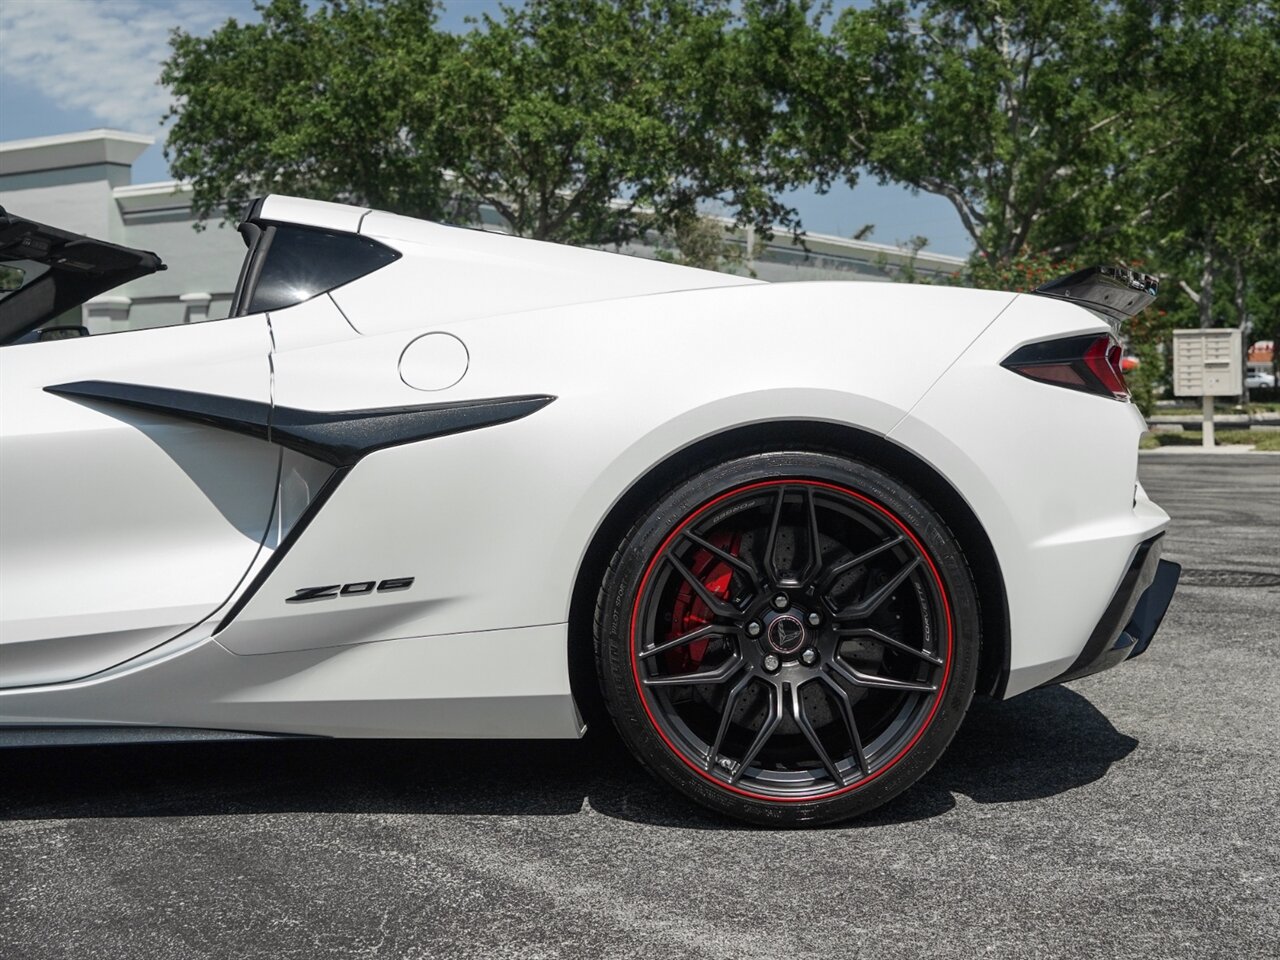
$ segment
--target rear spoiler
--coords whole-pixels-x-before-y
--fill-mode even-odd
[[[1033,294],[1073,302],[1117,321],[1122,321],[1133,317],[1152,303],[1158,294],[1158,278],[1119,266],[1098,266],[1083,269],[1044,284],[1035,290]]]

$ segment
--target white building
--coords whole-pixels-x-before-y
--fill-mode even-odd
[[[150,136],[100,129],[64,135],[0,142],[0,205],[10,212],[40,222],[158,254],[169,269],[132,282],[85,305],[85,324],[92,333],[196,321],[227,314],[244,252],[242,239],[228,224],[211,222],[197,232],[191,209],[190,188],[173,181],[133,185],[131,164],[155,141]],[[787,235],[777,235],[749,265],[758,277],[772,281],[819,279],[886,280],[909,263],[920,276],[927,277],[954,273],[965,264],[962,258],[922,252],[918,254],[896,247],[810,233],[803,248]],[[652,257],[654,249],[637,244],[625,252]]]

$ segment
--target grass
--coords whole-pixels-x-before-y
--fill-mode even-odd
[[[1258,402],[1254,401],[1247,406],[1239,404],[1223,403],[1215,404],[1215,414],[1232,414],[1247,413],[1280,412],[1280,402]],[[1199,406],[1178,405],[1174,406],[1157,406],[1150,411],[1153,415],[1170,416],[1200,416],[1203,409]]]
[[[1243,444],[1252,445],[1256,450],[1280,452],[1280,430],[1215,430],[1215,440],[1216,444]],[[1202,431],[1182,431],[1151,432],[1144,434],[1140,442],[1140,448],[1145,450],[1156,449],[1162,446],[1201,446],[1203,441]]]

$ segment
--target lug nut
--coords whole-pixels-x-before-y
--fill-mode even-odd
[[[812,666],[818,660],[818,653],[812,648],[806,648],[801,655],[802,662],[806,665]]]
[[[785,594],[779,593],[774,597],[773,602],[774,607],[779,610],[786,609],[789,605],[789,599]]]
[[[764,659],[763,664],[765,670],[770,673],[776,672],[780,666],[780,661],[778,657],[772,654],[768,654]]]
[[[813,611],[808,614],[807,620],[810,625],[816,627],[820,625],[821,621],[821,616],[819,612]]]
[[[756,637],[760,635],[762,628],[760,623],[755,621],[747,623],[746,630],[747,634],[752,637]]]

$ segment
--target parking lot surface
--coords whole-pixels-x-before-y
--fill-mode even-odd
[[[1165,554],[1186,567],[1186,578],[1148,655],[1105,674],[998,703],[977,703],[946,756],[919,785],[866,820],[820,831],[775,832],[736,826],[691,806],[612,752],[607,743],[395,743],[300,741],[0,751],[0,958],[68,958],[599,957],[1276,957],[1280,909],[1280,456],[1150,454],[1140,463],[1146,489],[1175,517]]]

